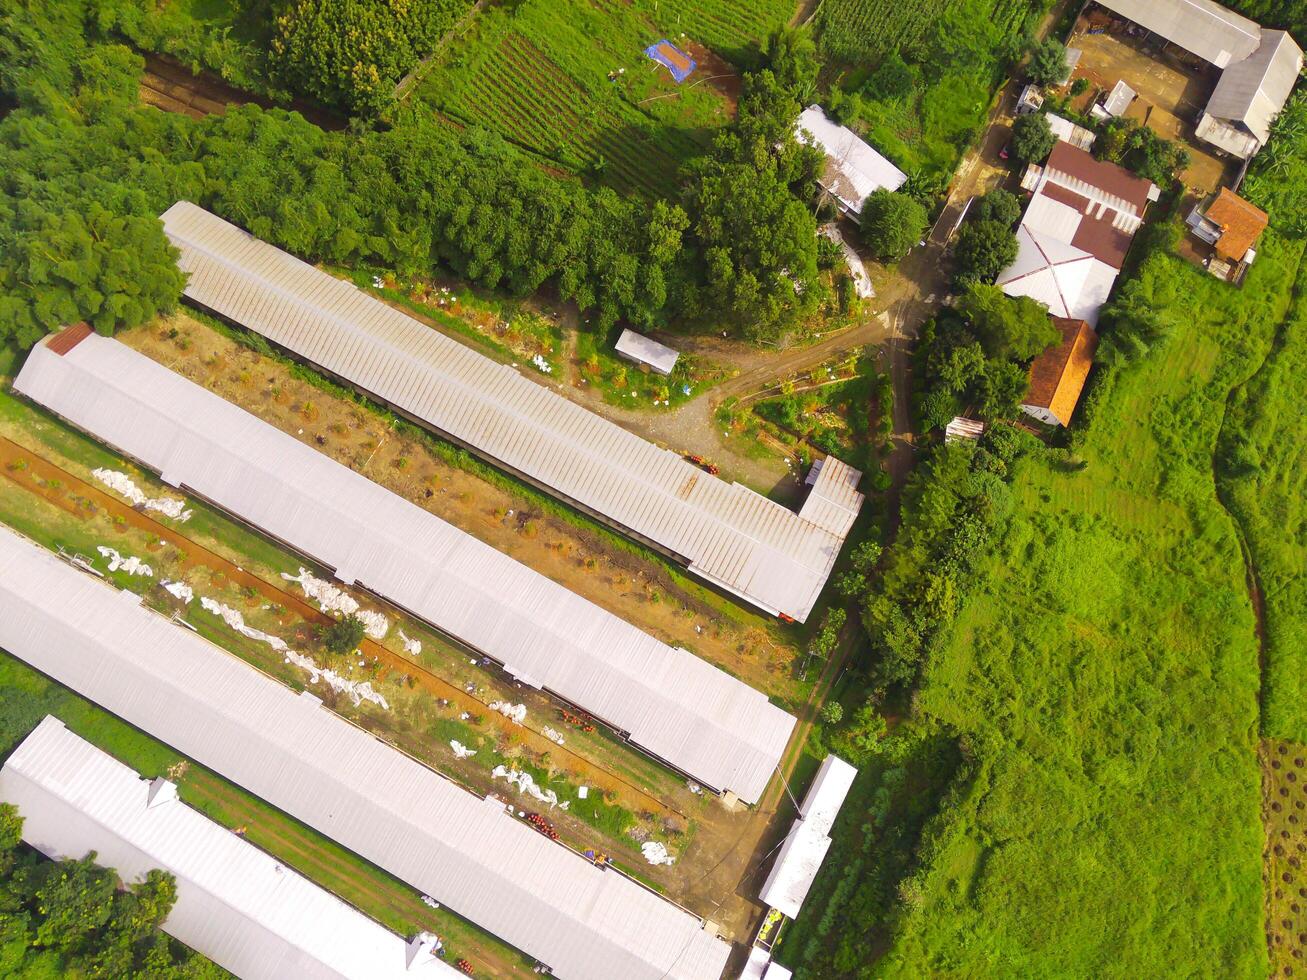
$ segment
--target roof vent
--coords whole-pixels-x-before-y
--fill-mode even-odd
[[[174,800],[178,799],[177,788],[173,783],[162,777],[157,777],[150,782],[147,798],[147,809]]]

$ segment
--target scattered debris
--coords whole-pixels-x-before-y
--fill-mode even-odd
[[[516,769],[509,769],[502,765],[498,765],[493,769],[491,774],[493,779],[504,779],[520,791],[550,806],[566,810],[571,805],[567,802],[559,802],[556,792],[546,789],[541,789],[535,782],[531,775]]]
[[[385,616],[374,611],[363,610],[358,602],[341,589],[324,580],[317,578],[305,568],[301,567],[297,576],[281,573],[283,579],[299,584],[307,596],[316,601],[323,611],[336,613],[342,616],[354,615],[364,622],[366,635],[377,640],[383,639],[389,630],[389,621]]]
[[[577,788],[577,794],[578,798],[583,800],[588,798],[589,792],[589,787],[584,785]]]
[[[184,603],[188,604],[194,599],[194,591],[188,584],[179,581],[173,582],[164,581],[162,584],[165,590]]]
[[[489,704],[489,708],[502,714],[506,717],[518,724],[523,724],[525,720],[527,712],[526,706],[523,704],[514,705],[506,701],[494,701]]]
[[[420,654],[422,650],[422,645],[420,641],[408,637],[401,628],[399,634],[403,647],[404,651],[408,654],[416,656]]]
[[[532,357],[532,364],[543,373],[548,374],[552,374],[552,367],[546,359],[541,355],[537,353]]]
[[[455,739],[456,740],[450,740],[449,744],[457,759],[466,759],[476,755],[476,750],[471,750]]]
[[[646,861],[652,865],[672,865],[676,859],[670,855],[663,843],[656,841],[649,841],[642,844],[641,851]]]
[[[168,497],[151,498],[135,484],[127,474],[103,468],[96,468],[91,472],[94,478],[126,498],[135,506],[161,513],[165,516],[181,522],[188,520],[193,513],[186,508],[186,503],[183,499]]]
[[[699,795],[703,794],[703,789],[701,785],[691,780],[692,781],[687,781],[687,787],[692,794]]]
[[[545,727],[542,733],[545,737],[556,744],[561,746],[565,744],[565,739],[559,732],[549,727]]]
[[[541,815],[534,812],[526,815],[527,821],[540,832],[552,840],[557,841],[559,837],[552,823],[547,819]]]
[[[428,906],[434,909],[440,909],[441,907],[440,903],[430,896],[425,894],[421,896],[421,901]]]
[[[130,575],[139,575],[153,577],[154,572],[151,566],[134,556],[123,556],[113,548],[105,546],[98,546],[97,550],[104,557],[109,559],[109,568],[110,572],[121,570]]]

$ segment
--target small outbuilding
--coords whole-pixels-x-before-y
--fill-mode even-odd
[[[1089,150],[1097,138],[1093,131],[1080,126],[1061,116],[1051,113],[1046,113],[1046,118],[1049,124],[1050,130],[1057,139],[1083,150]]]
[[[1084,388],[1098,343],[1097,333],[1085,320],[1055,318],[1054,322],[1062,336],[1062,342],[1035,358],[1030,367],[1030,387],[1026,400],[1020,407],[1026,414],[1049,425],[1068,425]]]
[[[624,329],[615,346],[615,351],[625,359],[648,367],[656,373],[666,376],[671,374],[679,358],[679,352],[650,338],[629,329]]]
[[[1231,263],[1250,265],[1256,256],[1255,248],[1268,223],[1268,214],[1223,186],[1215,196],[1196,206],[1186,220],[1194,236],[1211,245],[1217,257]]]
[[[1118,117],[1123,116],[1136,97],[1136,92],[1123,80],[1119,79],[1103,103],[1103,109],[1109,116]]]

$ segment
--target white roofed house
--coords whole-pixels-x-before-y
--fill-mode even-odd
[[[1097,0],[1098,5],[1130,20],[1223,71],[1210,98],[1197,118],[1195,136],[1240,159],[1254,156],[1268,141],[1271,124],[1286,102],[1303,68],[1303,51],[1286,31],[1269,29],[1211,0]]]
[[[679,354],[676,350],[635,331],[624,328],[615,346],[615,351],[624,358],[635,363],[645,365],[658,374],[666,376],[671,374],[679,358]]]
[[[177,899],[162,926],[163,931],[244,980],[280,980],[284,978],[372,980],[452,980],[464,974],[439,959],[440,938],[421,934],[407,941],[179,800],[174,785],[161,777],[149,780],[67,729],[59,719],[48,715],[9,756],[0,772],[0,801],[16,806],[23,821],[23,841],[53,860],[79,859],[94,851],[98,865],[114,869],[125,884],[134,883],[156,868],[170,873],[176,879]]]
[[[803,110],[796,124],[796,134],[799,140],[821,149],[826,157],[825,168],[818,182],[837,202],[842,211],[857,221],[866,197],[878,190],[897,190],[907,181],[907,176],[851,130],[830,120],[819,106],[813,105]]]
[[[1149,202],[1157,200],[1160,192],[1152,183],[1116,165],[1100,161],[1068,142],[1057,142],[1045,165],[1029,165],[1021,186],[1033,194],[1017,230],[1018,256],[994,281],[1010,296],[1027,296],[1047,305],[1051,315],[1096,324],[1100,309],[1107,299]]]

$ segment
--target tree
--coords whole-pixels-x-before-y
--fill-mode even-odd
[[[1016,259],[1018,249],[1016,238],[1010,227],[992,220],[967,222],[960,231],[954,248],[955,282],[963,285],[970,282],[990,282]]]
[[[867,589],[869,579],[881,557],[882,549],[878,542],[868,540],[860,543],[852,549],[849,555],[850,568],[836,577],[835,584],[836,590],[843,598],[854,598],[863,594]]]
[[[959,299],[957,309],[966,318],[989,358],[1029,361],[1057,341],[1059,336],[1044,305],[1027,297],[1010,297],[997,287],[972,282]]]
[[[826,703],[820,712],[822,721],[829,725],[837,725],[842,719],[844,714],[843,707],[840,702],[832,700]]]
[[[1013,124],[1010,146],[1012,155],[1022,162],[1038,162],[1048,156],[1057,141],[1052,131],[1046,115],[1042,112],[1020,115]]]
[[[1027,66],[1027,74],[1034,83],[1041,85],[1058,85],[1065,81],[1069,73],[1067,67],[1066,50],[1062,44],[1054,38],[1050,37],[1032,49],[1030,60]]]
[[[928,225],[928,214],[921,204],[905,194],[879,189],[868,196],[864,203],[861,215],[861,238],[879,259],[896,261],[904,257],[922,238]]]
[[[328,652],[338,655],[349,654],[358,648],[365,636],[365,625],[362,619],[354,614],[349,614],[319,629],[318,636],[324,647]]]
[[[1001,188],[990,191],[978,200],[971,211],[971,218],[976,221],[993,221],[1011,228],[1021,218],[1022,204],[1015,194]]]

